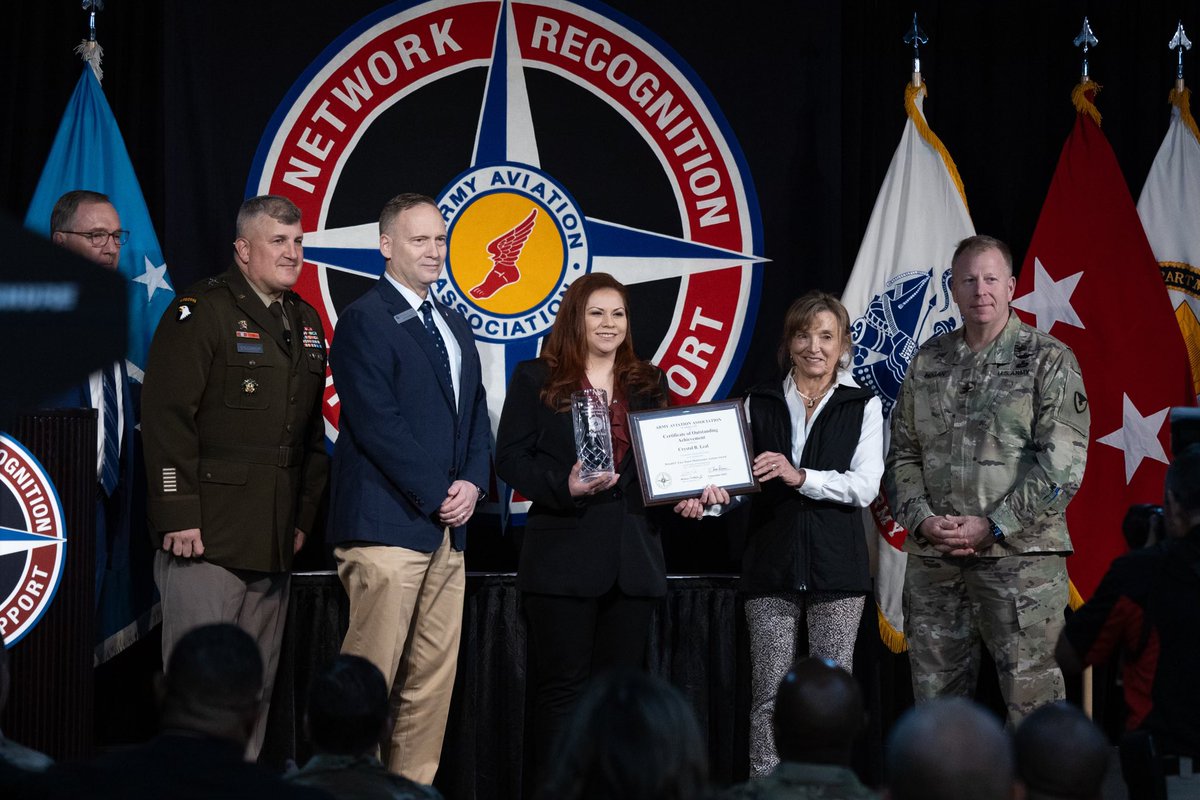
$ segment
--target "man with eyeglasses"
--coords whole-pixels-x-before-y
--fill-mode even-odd
[[[95,408],[97,413],[96,469],[98,481],[96,522],[95,602],[98,607],[110,553],[115,543],[129,541],[134,480],[133,429],[137,417],[124,360],[119,360],[92,373],[88,378],[47,403],[47,407],[70,408]],[[106,195],[89,190],[74,190],[60,196],[52,210],[50,221],[51,238],[54,243],[104,268],[117,270],[122,244],[128,241],[129,232],[121,229],[118,213]]]

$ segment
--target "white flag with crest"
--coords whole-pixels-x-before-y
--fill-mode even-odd
[[[1169,99],[1173,107],[1169,129],[1152,165],[1137,205],[1138,213],[1165,282],[1187,347],[1195,393],[1200,396],[1200,259],[1200,132],[1190,112],[1189,89],[1171,90]]]
[[[927,89],[923,85],[906,88],[905,105],[908,119],[879,194],[842,300],[853,322],[854,355],[853,374],[860,385],[873,389],[883,404],[885,420],[889,420],[907,367],[921,342],[958,326],[957,310],[949,293],[950,260],[958,242],[974,234],[962,183],[952,159],[923,116],[923,99]],[[906,649],[901,601],[906,560],[902,547],[906,532],[893,518],[882,495],[872,506],[868,518],[868,537],[877,538],[876,593],[881,637],[895,653]]]

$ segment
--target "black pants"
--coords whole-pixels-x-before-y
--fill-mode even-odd
[[[528,626],[529,665],[531,704],[525,739],[533,760],[528,760],[535,781],[540,781],[573,710],[591,677],[613,668],[643,668],[652,614],[661,598],[629,597],[615,587],[601,597],[574,597],[525,593],[521,597]]]

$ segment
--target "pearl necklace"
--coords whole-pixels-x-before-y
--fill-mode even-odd
[[[815,396],[811,397],[800,391],[799,387],[796,383],[793,375],[793,383],[796,387],[797,393],[803,400],[806,408],[811,409],[833,388],[835,382],[831,382],[825,389]]]

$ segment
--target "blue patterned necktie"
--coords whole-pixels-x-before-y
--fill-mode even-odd
[[[432,316],[433,310],[430,301],[426,300],[420,305],[420,309],[425,327],[433,339],[436,348],[439,353],[447,384],[453,386],[452,376],[448,354],[444,339],[435,324]]]
[[[104,439],[100,483],[106,495],[110,497],[117,486],[119,466],[119,450],[118,413],[116,387],[113,372],[114,367],[110,364],[102,372],[103,431]]]

